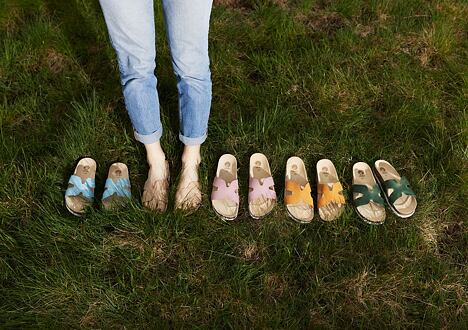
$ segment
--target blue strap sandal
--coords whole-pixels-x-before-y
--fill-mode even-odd
[[[122,163],[115,163],[110,166],[107,179],[105,185],[105,189],[102,198],[102,202],[105,209],[116,209],[123,205],[131,199],[131,186],[130,184],[128,167]]]
[[[68,187],[65,192],[65,205],[69,212],[77,216],[81,216],[85,214],[85,209],[93,204],[94,200],[95,178],[97,163],[91,158],[83,158],[78,163],[73,174],[68,181]]]

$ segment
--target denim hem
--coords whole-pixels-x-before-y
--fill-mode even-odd
[[[134,131],[134,135],[136,140],[144,144],[151,144],[156,142],[159,141],[162,135],[162,128],[161,128],[156,131],[150,134],[146,135],[139,134],[135,129]]]
[[[189,137],[183,136],[180,132],[179,134],[179,138],[181,142],[185,145],[200,145],[205,141],[207,137],[207,133],[199,137]]]

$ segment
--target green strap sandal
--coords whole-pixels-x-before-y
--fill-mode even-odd
[[[372,201],[377,204],[384,205],[384,200],[381,196],[381,192],[380,188],[378,184],[376,184],[371,188],[370,188],[366,185],[361,185],[353,184],[352,187],[353,193],[363,194],[362,195],[362,196],[355,199],[354,202],[355,206],[363,206],[368,204]]]
[[[410,186],[410,184],[407,178],[403,176],[401,176],[391,164],[384,160],[379,160],[375,162],[375,169],[378,182],[384,194],[386,200],[392,210],[398,217],[405,218],[411,217],[415,212],[417,205],[416,195]]]
[[[353,183],[352,188],[353,198],[353,202],[357,213],[366,223],[375,225],[378,224],[382,224],[385,220],[386,215],[385,210],[384,201],[381,190],[373,175],[372,170],[369,165],[363,162],[358,162],[353,167]]]

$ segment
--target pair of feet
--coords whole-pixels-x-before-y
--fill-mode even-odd
[[[160,212],[164,212],[167,210],[170,178],[169,161],[163,160],[164,161],[153,162],[150,166],[148,177],[145,183],[142,199],[143,205],[148,209]],[[183,163],[182,168],[175,198],[175,208],[190,211],[194,211],[200,206],[202,199],[198,173],[199,161]]]

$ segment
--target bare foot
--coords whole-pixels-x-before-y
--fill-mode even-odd
[[[168,202],[169,177],[170,175],[168,161],[165,161],[158,164],[151,166],[148,174],[148,178],[145,183],[144,188],[142,199],[143,205],[147,208],[155,211],[164,212],[166,211]]]
[[[201,205],[202,197],[198,175],[198,164],[184,164],[182,169],[181,176],[177,190],[175,198],[175,205],[176,209],[180,209],[194,211]]]

